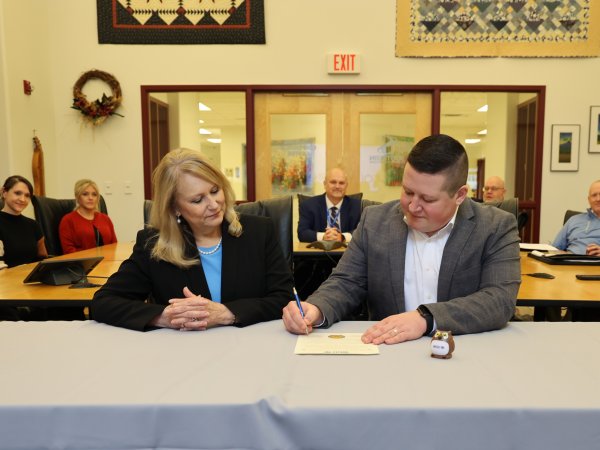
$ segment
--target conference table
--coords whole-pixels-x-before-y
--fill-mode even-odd
[[[85,288],[71,289],[69,285],[55,286],[38,283],[24,284],[23,281],[38,263],[31,263],[18,266],[8,269],[0,270],[0,305],[13,306],[87,306],[95,293],[99,288]],[[82,258],[100,256],[104,258],[88,275],[89,282],[102,285],[111,274],[117,271],[121,263],[130,256],[133,246],[133,242],[120,242],[56,257],[56,259]]]
[[[528,257],[526,252],[521,252],[521,263],[522,283],[518,293],[517,306],[534,306],[536,317],[542,317],[545,306],[600,307],[600,281],[582,281],[575,278],[575,274],[600,274],[600,266],[582,265],[551,265]],[[0,305],[21,306],[87,306],[98,288],[71,289],[67,286],[51,286],[38,283],[30,284],[23,284],[23,280],[37,263],[32,263],[8,269],[0,270]],[[118,269],[122,261],[128,258],[133,248],[133,242],[120,242],[57,257],[57,259],[76,258],[95,256],[105,257],[89,274],[89,281],[98,284],[103,284],[107,279],[98,277],[108,277]],[[294,243],[294,258],[332,258],[337,261],[343,254],[345,247],[327,252],[319,249],[308,248],[306,243]],[[554,275],[554,279],[533,278],[524,274],[542,272]]]
[[[577,265],[559,265],[546,263],[527,256],[527,252],[521,252],[521,264],[522,282],[518,293],[517,306],[534,306],[534,320],[541,320],[545,319],[545,308],[550,306],[587,307],[600,307],[600,281],[583,281],[576,278],[576,274],[600,275],[600,266],[587,264]],[[526,275],[532,273],[546,273],[554,276],[554,279],[537,278]]]
[[[451,360],[431,359],[429,337],[397,345],[380,345],[380,355],[294,355],[297,337],[286,332],[279,320],[242,328],[224,327],[197,333],[163,329],[142,333],[88,321],[62,322],[0,322],[0,449],[58,448],[63,449],[375,449],[384,448],[405,449],[488,450],[518,448],[531,450],[600,448],[600,400],[599,355],[593,350],[600,341],[596,323],[511,323],[497,331],[455,337],[456,347]],[[342,322],[316,333],[362,332],[370,322]]]

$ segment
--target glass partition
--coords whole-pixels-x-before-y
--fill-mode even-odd
[[[160,92],[149,94],[150,118],[151,169],[153,170],[167,151],[177,148],[187,148],[200,150],[210,160],[221,169],[231,183],[237,198],[243,199],[247,198],[246,139],[246,101],[244,92]]]
[[[360,189],[365,198],[382,202],[399,199],[405,161],[415,142],[415,127],[416,119],[414,114],[369,114],[365,113],[360,115]]]

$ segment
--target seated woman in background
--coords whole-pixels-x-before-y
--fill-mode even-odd
[[[3,249],[3,255],[0,259],[4,261],[5,265],[10,267],[33,262],[43,259],[48,256],[42,231],[38,223],[34,220],[23,215],[23,210],[29,205],[33,189],[31,183],[24,177],[17,175],[7,178],[1,190],[1,195],[5,203],[0,213],[0,239]],[[1,306],[0,311],[0,320],[20,320],[26,311],[20,311],[16,308]]]
[[[111,219],[107,215],[100,212],[98,207],[100,195],[96,183],[88,179],[83,179],[76,182],[74,189],[76,204],[75,210],[62,218],[59,228],[59,233],[62,249],[65,254],[100,246],[116,243],[117,239]]]
[[[153,189],[154,195],[149,228],[138,232],[136,243],[131,256],[95,295],[91,305],[91,317],[98,321],[135,330],[146,330],[159,327],[201,331],[215,326],[232,325],[241,327],[259,322],[279,319],[292,294],[293,278],[279,245],[274,226],[269,218],[247,215],[238,216],[234,209],[234,194],[228,179],[196,150],[178,149],[166,154],[153,174]]]
[[[33,190],[31,183],[25,178],[18,175],[14,175],[7,178],[2,188],[1,194],[4,201],[4,206],[0,212],[0,239],[3,243],[4,249],[4,261],[8,267],[34,262],[48,257],[42,230],[36,221],[23,215],[23,211],[29,205]]]

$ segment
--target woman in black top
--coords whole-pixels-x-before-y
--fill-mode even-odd
[[[4,245],[4,261],[9,267],[38,261],[48,256],[42,231],[38,223],[34,220],[23,215],[23,210],[29,205],[33,189],[31,183],[22,176],[15,175],[8,178],[2,188],[2,197],[5,203],[0,213],[0,239]]]
[[[33,189],[31,183],[24,177],[16,175],[7,178],[1,190],[1,194],[4,201],[4,206],[0,212],[0,240],[3,244],[4,254],[2,258],[6,265],[10,267],[37,261],[48,256],[42,231],[38,223],[34,220],[23,215],[23,210],[29,205]],[[0,319],[18,320],[20,318],[16,308],[0,307]]]

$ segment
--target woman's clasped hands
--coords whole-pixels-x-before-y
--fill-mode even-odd
[[[183,292],[184,298],[174,298],[169,300],[169,304],[160,315],[155,318],[153,325],[161,327],[178,329],[184,331],[202,331],[216,326],[233,324],[235,320],[235,316],[227,307],[222,304],[192,293],[188,287],[184,287]]]

